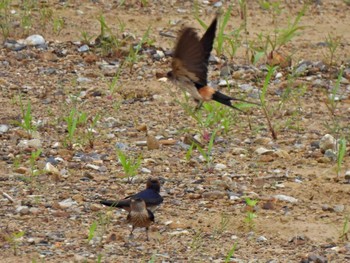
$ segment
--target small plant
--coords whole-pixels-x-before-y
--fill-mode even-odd
[[[136,159],[132,157],[128,157],[123,151],[119,150],[117,150],[118,159],[122,166],[125,174],[125,178],[126,176],[130,182],[133,176],[134,177],[137,173],[137,171],[141,164],[142,159],[141,155]]]
[[[248,207],[247,206],[247,211],[246,216],[244,220],[244,222],[248,225],[249,229],[253,229],[255,227],[255,223],[254,220],[257,216],[254,212],[254,208],[256,205],[258,201],[259,200],[253,200],[247,197],[246,199],[245,197],[245,201]]]
[[[31,152],[31,154],[29,160],[30,165],[31,173],[33,176],[38,174],[36,162],[40,156],[42,152],[42,150],[41,149],[37,149],[36,151]]]
[[[276,140],[277,139],[277,135],[275,131],[271,122],[271,121],[268,110],[268,106],[266,100],[267,89],[271,78],[273,74],[275,71],[276,67],[273,67],[269,66],[268,68],[268,72],[265,78],[265,79],[262,90],[261,91],[260,98],[261,106],[263,110],[265,117],[267,121],[270,132],[271,132],[272,138]]]
[[[28,133],[32,133],[31,132],[36,130],[36,127],[32,124],[33,118],[32,116],[31,105],[30,101],[28,101],[26,109],[25,106],[23,104],[21,96],[19,98],[21,110],[22,118],[23,119],[19,126],[26,130]]]
[[[221,216],[219,225],[214,228],[214,235],[213,233],[214,238],[220,238],[223,233],[227,230],[230,219],[228,215],[224,213],[222,213]]]
[[[217,131],[214,131],[211,136],[208,145],[207,150],[205,150],[199,145],[198,144],[196,145],[198,150],[205,160],[207,164],[207,169],[210,170],[212,169],[212,151]]]
[[[328,59],[329,63],[330,66],[334,65],[334,61],[336,60],[336,53],[341,44],[342,39],[343,38],[339,36],[335,36],[330,33],[328,33],[327,38],[326,36],[325,43],[329,54],[324,54],[325,58]]]
[[[68,116],[63,119],[66,121],[68,134],[67,139],[69,143],[68,146],[71,147],[75,142],[76,141],[75,136],[78,125],[85,124],[87,121],[87,114],[83,112],[78,112],[75,108],[71,110]]]
[[[142,47],[145,43],[149,41],[150,27],[151,26],[149,26],[144,34],[141,39],[139,43],[135,46],[131,45],[130,47],[129,54],[126,59],[126,62],[129,63],[130,71],[132,73],[133,65],[137,63],[140,58],[140,56],[139,54]]]
[[[90,44],[92,41],[94,37],[95,36],[90,35],[88,32],[84,31],[82,31],[81,34],[81,41],[83,44],[90,45]]]
[[[347,215],[344,220],[344,221],[340,237],[339,238],[343,241],[347,241],[349,240],[348,236],[349,228],[349,216]]]
[[[91,225],[89,229],[88,238],[88,242],[89,242],[94,238],[96,229],[97,229],[97,221],[94,221]]]
[[[224,262],[227,263],[229,263],[231,260],[232,256],[233,256],[237,246],[237,242],[235,242],[231,249],[229,251],[226,257]]]
[[[54,18],[53,21],[53,32],[57,35],[59,35],[64,28],[65,24],[65,22],[63,18]]]
[[[112,54],[116,51],[118,50],[121,45],[120,41],[117,36],[116,36],[112,34],[112,30],[110,28],[106,23],[105,19],[103,15],[101,15],[99,19],[100,27],[100,34],[96,40],[96,44],[101,48],[102,54],[104,56]]]
[[[22,237],[23,237],[25,233],[24,231],[19,231],[21,232],[14,233],[7,237],[6,238],[6,239],[9,243],[13,249],[14,255],[15,256],[17,256],[19,242]]]
[[[343,138],[339,140],[338,145],[337,163],[337,176],[340,176],[341,168],[343,159],[345,155],[346,151],[346,140],[347,139]]]
[[[101,117],[98,113],[94,118],[89,118],[89,127],[87,127],[87,138],[90,148],[93,148],[94,145],[94,141],[95,137],[93,133],[94,129],[96,126],[98,121],[99,121]]]

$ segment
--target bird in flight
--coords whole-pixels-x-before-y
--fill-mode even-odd
[[[160,181],[156,178],[149,178],[147,181],[146,185],[146,189],[133,195],[132,195],[120,200],[101,200],[100,203],[107,206],[116,207],[121,208],[125,210],[130,211],[130,207],[132,199],[142,199],[145,203],[147,207],[150,211],[155,211],[158,206],[163,202],[163,197],[159,194],[160,190]]]
[[[140,198],[131,198],[130,203],[130,209],[129,213],[127,217],[127,221],[132,225],[132,229],[129,237],[133,237],[133,233],[134,229],[138,227],[140,228],[145,227],[146,231],[147,240],[149,240],[148,232],[149,228],[149,227],[154,221],[154,215],[150,210],[146,208],[146,204],[144,200]]]
[[[201,39],[200,40],[194,29],[190,27],[184,28],[180,33],[174,50],[172,64],[171,63],[172,70],[167,73],[167,77],[175,83],[179,85],[182,89],[190,94],[198,104],[197,108],[200,108],[203,102],[213,100],[237,110],[242,111],[230,102],[233,101],[239,101],[254,104],[254,103],[228,96],[207,85],[208,68],[210,53],[211,53],[215,36],[217,23],[217,16],[216,16]]]

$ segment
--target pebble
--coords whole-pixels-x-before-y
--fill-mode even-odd
[[[337,159],[337,155],[333,150],[329,149],[327,149],[324,154],[324,156],[332,160],[332,161],[336,161]]]
[[[9,129],[9,126],[5,124],[0,124],[0,134],[6,133]]]
[[[147,174],[151,174],[151,170],[148,169],[143,167],[142,169],[141,167],[141,172]]]
[[[92,82],[92,80],[88,78],[84,77],[78,77],[77,80],[78,83],[87,83]]]
[[[40,35],[34,34],[36,35],[32,35],[26,38],[23,42],[23,44],[27,45],[28,46],[35,46],[44,45],[45,43],[45,39]]]
[[[274,151],[272,150],[267,149],[263,147],[260,147],[256,149],[255,152],[256,153],[259,155],[262,155],[274,153]]]
[[[233,80],[220,80],[218,84],[220,87],[224,87],[231,86],[235,84],[235,81]]]
[[[336,146],[336,140],[332,135],[328,134],[325,134],[321,139],[319,145],[321,152],[324,153],[329,149],[334,150]]]
[[[219,163],[215,165],[214,169],[218,171],[220,171],[226,169],[227,167],[225,164]]]
[[[237,86],[242,90],[246,92],[251,92],[254,88],[255,90],[254,86],[253,86],[250,84],[241,84]]]
[[[267,240],[267,238],[263,236],[259,236],[257,239],[257,242],[261,243],[262,242],[266,242]]]
[[[345,206],[341,204],[339,205],[335,205],[333,209],[334,211],[334,212],[338,213],[342,213],[344,211],[345,207]]]
[[[77,202],[72,200],[73,199],[70,198],[66,199],[58,203],[60,207],[61,208],[63,209],[68,208],[74,205],[77,205]]]
[[[86,44],[78,48],[78,51],[81,52],[86,52],[90,49],[88,45],[86,45]]]
[[[16,208],[16,212],[23,216],[24,215],[28,215],[30,212],[28,206],[20,206]]]
[[[22,43],[20,43],[14,40],[10,40],[8,39],[3,43],[5,44],[3,44],[5,48],[15,51],[19,51],[26,48],[26,45]]]
[[[220,1],[217,1],[214,5],[214,7],[218,7],[217,8],[222,6],[224,4]]]
[[[147,146],[148,150],[150,150],[159,149],[160,147],[159,141],[152,135],[148,135],[147,138]]]
[[[18,147],[22,148],[23,150],[23,148],[32,147],[36,149],[38,149],[42,147],[42,143],[41,143],[40,139],[32,139],[30,140],[20,140],[19,144],[18,142]]]
[[[345,180],[347,180],[349,184],[350,180],[350,170],[349,170],[345,172]]]
[[[56,175],[60,175],[60,173],[58,169],[53,165],[49,162],[48,161],[45,165],[44,170],[45,171],[49,173],[50,174]]]
[[[274,198],[281,201],[285,201],[291,203],[297,203],[298,201],[299,200],[295,198],[290,196],[279,194],[281,195],[275,195]]]

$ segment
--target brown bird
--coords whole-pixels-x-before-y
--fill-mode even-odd
[[[130,211],[130,207],[131,199],[134,198],[139,198],[145,201],[147,208],[152,211],[155,211],[158,206],[163,202],[163,198],[159,195],[160,189],[160,181],[156,178],[149,178],[147,181],[146,185],[146,189],[141,191],[141,192],[135,194],[127,197],[121,200],[101,200],[100,203],[109,206],[121,208],[125,210]]]
[[[213,100],[235,109],[240,110],[230,102],[233,101],[239,101],[254,104],[250,102],[228,96],[217,91],[213,88],[207,85],[208,66],[210,54],[212,50],[217,24],[217,18],[216,16],[201,39],[200,39],[193,28],[187,27],[180,32],[173,56],[172,65],[172,70],[166,74],[168,78],[180,86],[185,91],[189,92],[198,104],[197,109],[201,106],[204,101],[209,101]]]
[[[132,198],[130,204],[130,209],[129,213],[127,217],[127,221],[132,225],[132,229],[129,237],[133,237],[133,233],[134,229],[138,227],[140,228],[145,227],[146,231],[147,240],[149,240],[148,232],[149,228],[149,227],[154,221],[154,215],[150,210],[146,208],[146,204],[144,200],[137,198],[136,199]]]

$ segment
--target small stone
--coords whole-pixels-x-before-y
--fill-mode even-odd
[[[45,164],[44,171],[48,172],[50,174],[56,175],[60,175],[60,173],[58,169],[53,165],[49,162]]]
[[[266,242],[267,240],[267,238],[263,236],[259,236],[257,239],[257,243],[258,241],[259,243],[262,242]]]
[[[144,122],[143,124],[138,125],[136,128],[137,131],[147,131],[147,126]]]
[[[291,203],[297,203],[298,201],[299,200],[295,198],[290,196],[284,195],[275,195],[274,198],[281,201],[285,201]]]
[[[29,210],[28,206],[20,206],[16,208],[16,212],[23,216],[23,215],[27,215],[29,214]]]
[[[9,129],[9,126],[5,124],[0,124],[0,134],[6,133]]]
[[[334,212],[338,213],[342,213],[344,211],[345,207],[344,205],[335,205],[333,209],[334,211]]]
[[[136,141],[135,144],[137,146],[147,146],[147,141]]]
[[[148,150],[150,150],[159,149],[160,145],[157,139],[152,135],[148,135],[147,138],[147,146]]]
[[[218,171],[220,171],[226,169],[227,167],[225,164],[219,163],[215,165],[214,169]]]
[[[151,170],[148,169],[143,167],[142,169],[141,167],[141,172],[147,174],[151,174]]]
[[[91,204],[90,208],[92,212],[93,211],[96,212],[96,211],[100,211],[102,208],[102,206],[98,204]]]
[[[68,208],[74,205],[77,205],[77,202],[72,200],[73,199],[69,198],[67,199],[66,199],[58,203],[59,207],[62,209]]]
[[[28,141],[28,146],[30,147],[34,147],[32,148],[38,149],[42,147],[42,144],[40,140],[38,139],[33,139]]]
[[[328,158],[333,161],[336,161],[337,159],[337,155],[333,150],[329,149],[327,149],[324,154],[324,156]]]
[[[88,45],[86,45],[86,44],[78,48],[78,51],[81,52],[86,52],[90,49]]]
[[[100,166],[95,165],[91,164],[90,164],[85,165],[89,168],[91,168],[91,169],[99,171],[100,170]]]
[[[319,145],[320,148],[322,153],[325,153],[327,149],[335,150],[336,144],[336,140],[332,135],[328,134],[325,134],[321,139]]]
[[[283,74],[280,72],[278,72],[275,77],[277,79],[282,78]]]
[[[30,171],[25,167],[19,167],[14,170],[16,173],[23,174],[25,174]]]
[[[87,83],[92,82],[92,80],[88,78],[84,77],[78,77],[77,80],[78,83]]]
[[[272,150],[267,149],[263,147],[259,147],[259,148],[255,150],[255,153],[259,154],[257,155],[262,155],[274,153],[274,151]]]
[[[217,8],[222,6],[224,4],[220,1],[217,1],[214,5],[214,7],[218,7]]]
[[[31,207],[29,210],[29,213],[35,215],[39,215],[40,214],[40,210],[39,209],[35,207]]]
[[[235,84],[235,81],[233,80],[220,80],[219,84],[217,84],[221,87],[224,87],[231,86]]]
[[[28,37],[22,42],[28,46],[37,46],[45,44],[45,39],[40,35],[32,35]]]

